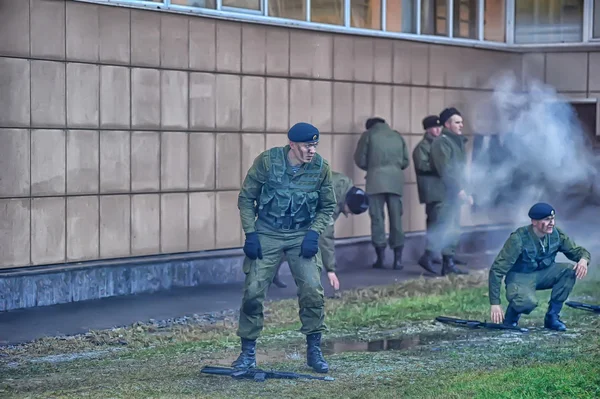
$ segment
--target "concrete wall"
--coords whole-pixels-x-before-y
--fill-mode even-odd
[[[237,207],[237,193],[246,171],[255,156],[268,147],[285,144],[287,127],[298,121],[312,121],[323,133],[319,150],[335,169],[352,177],[358,185],[364,185],[364,174],[353,164],[352,155],[366,118],[377,115],[385,118],[404,135],[412,150],[422,135],[421,118],[452,104],[463,109],[469,122],[471,105],[483,101],[490,95],[489,76],[505,68],[518,74],[540,58],[511,53],[273,27],[175,14],[57,0],[0,0],[0,235],[0,268],[238,247],[243,239]],[[418,204],[413,165],[407,171],[404,224],[407,231],[421,231],[425,225],[423,206]],[[337,237],[365,236],[371,231],[367,214],[352,218],[341,218],[336,229]],[[546,76],[576,91],[600,90],[598,78],[591,84],[559,79],[553,63],[547,61]],[[555,57],[568,66],[581,59],[559,54],[544,56],[549,61]],[[465,225],[481,223],[465,215]]]

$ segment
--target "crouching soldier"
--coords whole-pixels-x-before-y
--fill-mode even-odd
[[[536,203],[529,211],[531,225],[520,227],[511,234],[493,263],[489,273],[489,296],[491,307],[491,318],[493,322],[516,326],[521,314],[529,314],[538,306],[536,291],[551,289],[551,296],[544,322],[545,328],[564,332],[567,326],[558,318],[563,305],[573,288],[577,278],[581,279],[586,276],[589,262],[591,257],[589,252],[584,248],[575,244],[562,230],[555,226],[555,211],[551,205],[544,203]],[[509,302],[505,316],[500,303],[500,290],[503,277],[505,277],[506,289],[506,297]],[[562,252],[570,261],[577,262],[574,266],[568,263],[556,263],[555,259],[557,252]]]

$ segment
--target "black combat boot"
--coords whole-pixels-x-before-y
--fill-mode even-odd
[[[550,301],[549,304],[548,310],[545,316],[544,323],[544,327],[552,330],[561,331],[566,331],[567,329],[565,324],[560,320],[559,315],[563,305],[563,303]]]
[[[234,362],[232,362],[232,367],[242,369],[256,368],[255,350],[256,346],[256,340],[252,340],[241,338],[241,342],[242,352]]]
[[[469,274],[467,273],[469,272],[458,269],[454,263],[453,258],[452,256],[448,256],[444,255],[442,261],[442,271],[441,276],[445,276],[449,274],[455,274],[464,275]]]
[[[506,312],[503,323],[505,325],[514,327],[518,326],[518,322],[520,317],[520,313],[517,312],[509,305],[506,311]]]
[[[394,248],[394,261],[393,268],[396,270],[401,270],[403,269],[402,260],[403,246],[398,246],[400,247]]]
[[[308,334],[306,338],[307,344],[307,365],[317,372],[322,373],[326,373],[330,370],[328,364],[324,358],[320,347],[321,341],[321,333]]]
[[[280,279],[279,272],[277,272],[273,280],[273,284],[280,288],[286,288],[287,286],[287,284],[286,284]]]
[[[419,265],[427,271],[433,274],[437,274],[433,268],[433,265],[434,259],[432,251],[426,250],[423,255],[419,258],[418,263]]]
[[[377,261],[373,264],[372,268],[383,269],[384,267],[384,261],[385,247],[376,247],[375,249],[377,257]]]

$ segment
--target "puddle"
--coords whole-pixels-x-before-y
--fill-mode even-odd
[[[336,340],[323,342],[322,349],[324,354],[330,354],[348,352],[375,352],[393,350],[404,350],[413,348],[421,344],[421,337],[418,335],[409,336],[400,338],[391,338],[368,341]]]

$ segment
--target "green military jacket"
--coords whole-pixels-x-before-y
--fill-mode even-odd
[[[540,239],[533,231],[533,225],[519,227],[511,234],[491,266],[489,274],[489,298],[491,305],[499,305],[501,285],[503,277],[510,272],[523,273],[531,273],[551,266],[554,262],[557,253],[562,252],[570,261],[577,262],[582,259],[591,260],[591,254],[584,248],[579,246],[560,229],[555,226],[552,233],[546,235]]]
[[[361,135],[354,154],[354,159],[357,166],[361,169],[367,172],[366,179],[366,187],[365,191],[369,194],[390,193],[399,195],[403,195],[404,177],[403,170],[407,168],[409,164],[409,158],[408,149],[405,140],[400,134],[385,123],[378,123],[372,127]]]
[[[466,151],[466,143],[468,139],[464,136],[455,134],[443,127],[442,133],[437,139],[433,141],[431,149],[431,160],[435,170],[442,180],[445,191],[446,199],[455,199],[456,195],[462,190],[466,188],[465,180],[467,156]]]
[[[445,193],[444,184],[431,162],[431,150],[432,142],[437,138],[425,133],[422,140],[416,146],[412,153],[414,169],[415,169],[417,184],[419,200],[421,204],[427,203],[440,202],[444,200]]]
[[[247,173],[238,197],[238,205],[243,230],[247,234],[255,231],[255,223],[258,218],[275,230],[302,229],[311,229],[320,234],[330,225],[333,213],[336,207],[336,199],[333,187],[330,165],[317,153],[311,162],[302,165],[298,171],[294,172],[286,156],[291,148],[287,145],[283,147],[275,147],[265,151],[258,156]],[[286,222],[286,228],[281,227],[281,222]]]
[[[353,182],[350,178],[339,172],[332,172],[332,178],[335,194],[337,201],[337,205],[334,211],[331,223],[320,236],[319,248],[322,256],[323,265],[328,272],[335,272],[336,268],[335,255],[334,225],[340,214],[344,213],[346,195],[353,186]]]

